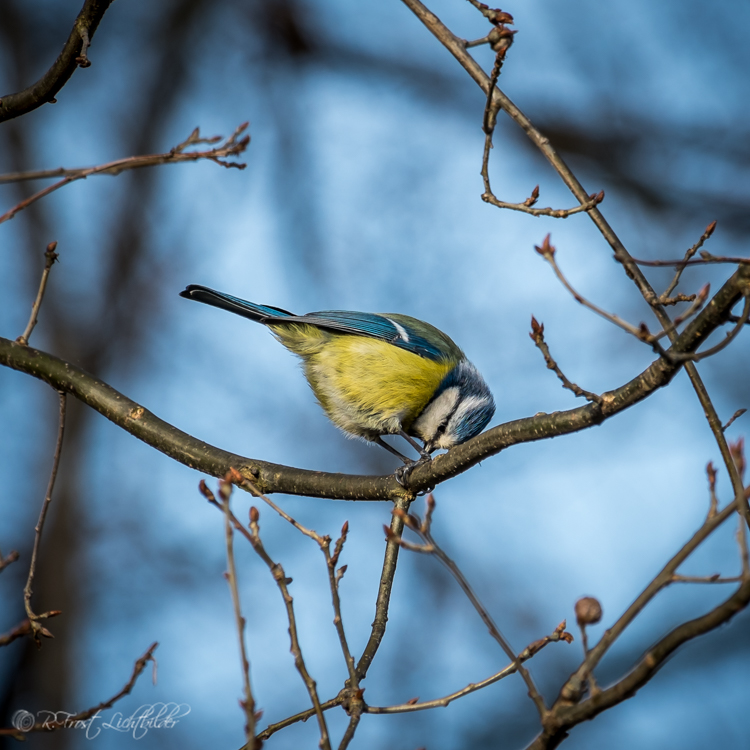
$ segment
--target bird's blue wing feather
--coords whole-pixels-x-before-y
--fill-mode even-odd
[[[364,336],[382,340],[423,357],[434,360],[445,359],[445,352],[428,341],[403,319],[397,322],[384,315],[352,311],[321,311],[293,318],[295,320],[307,323],[324,329]]]

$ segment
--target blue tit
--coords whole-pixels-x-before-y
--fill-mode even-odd
[[[448,336],[428,323],[400,314],[380,314],[346,311],[321,311],[299,316],[278,308],[253,303],[198,285],[189,285],[180,296],[220,308],[266,325],[282,345],[301,358],[306,378],[322,408],[333,423],[347,434],[379,444],[408,464],[413,462],[381,439],[383,435],[401,435],[426,459],[436,449],[448,449],[477,435],[485,428],[495,412],[495,404],[489,388],[477,370]],[[423,448],[413,438],[422,439]]]

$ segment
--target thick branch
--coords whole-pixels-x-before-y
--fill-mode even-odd
[[[282,492],[288,494],[350,500],[394,500],[406,493],[393,477],[355,476],[302,470],[243,457],[215,448],[173,427],[95,377],[52,355],[0,338],[0,364],[39,378],[58,390],[69,392],[136,437],[185,465],[212,476],[223,477],[232,466],[245,476],[264,494]],[[588,404],[574,409],[521,419],[501,425],[415,469],[409,479],[409,493],[419,492],[461,473],[482,460],[518,443],[534,441],[579,431],[595,425],[637,403],[668,383],[680,369],[682,362],[659,358],[629,383],[601,395],[602,402]],[[750,266],[743,266],[737,270],[705,308],[683,331],[669,351],[673,353],[691,352],[698,348],[714,330],[725,322],[733,306],[750,288]]]
[[[596,715],[631,697],[652,678],[655,672],[663,666],[668,656],[684,643],[717,628],[728,621],[750,603],[750,580],[746,580],[731,597],[705,615],[679,625],[648,650],[632,671],[613,686],[576,705],[558,704],[551,710],[545,732],[530,745],[529,750],[547,750],[558,746],[567,735],[567,730],[584,721],[593,719]]]
[[[3,96],[0,100],[0,123],[25,114],[46,103],[54,101],[54,97],[68,81],[77,67],[88,67],[87,48],[100,22],[113,0],[86,0],[82,9],[60,54],[48,71],[36,83],[20,92]]]

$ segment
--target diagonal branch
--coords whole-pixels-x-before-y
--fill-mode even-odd
[[[222,477],[233,467],[246,477],[264,494],[279,492],[297,495],[350,500],[395,500],[407,494],[394,477],[354,476],[302,470],[236,455],[211,446],[175,428],[100,380],[70,363],[40,351],[0,337],[0,364],[41,379],[56,389],[70,393],[134,436],[181,463],[212,476]],[[513,445],[573,433],[598,424],[644,399],[669,382],[684,364],[661,356],[627,384],[601,395],[602,403],[590,403],[573,409],[516,420],[496,427],[416,468],[409,478],[410,492],[419,493],[465,471],[482,460]],[[693,351],[715,330],[724,323],[736,302],[750,290],[750,266],[742,265],[727,281],[701,312],[678,336],[668,352],[682,354]]]
[[[25,114],[47,103],[54,103],[56,95],[72,76],[77,67],[89,67],[91,63],[87,56],[87,49],[103,17],[113,0],[86,0],[75,22],[68,38],[60,54],[48,71],[34,84],[20,92],[2,96],[0,100],[0,123]]]

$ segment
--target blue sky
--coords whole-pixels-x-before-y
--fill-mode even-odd
[[[341,436],[318,408],[293,357],[261,327],[177,297],[187,283],[197,283],[301,313],[317,309],[392,310],[428,320],[455,339],[487,379],[499,405],[494,423],[575,406],[528,339],[530,316],[542,321],[551,350],[570,379],[595,392],[617,387],[643,370],[653,358],[648,348],[575,303],[533,248],[550,231],[564,272],[581,294],[637,324],[650,314],[589,220],[580,215],[561,221],[499,211],[481,202],[482,96],[444,49],[398,2],[330,2],[307,6],[312,52],[292,65],[270,41],[251,36],[253,6],[223,2],[192,27],[192,55],[179,74],[179,93],[161,118],[137,105],[165,61],[153,35],[158,13],[145,2],[114,3],[90,48],[91,69],[78,70],[55,104],[25,117],[29,169],[94,164],[119,157],[143,118],[154,118],[153,150],[166,151],[199,125],[204,135],[227,134],[247,119],[252,137],[243,172],[206,163],[162,167],[131,212],[147,246],[125,305],[138,325],[113,331],[97,375],[177,427],[222,448],[247,456],[316,470],[383,474],[396,468],[386,453]],[[435,535],[460,565],[516,649],[552,631],[582,594],[598,596],[605,612],[596,640],[702,522],[709,505],[704,465],[721,462],[699,405],[683,372],[669,388],[597,428],[562,439],[513,448],[437,488]],[[509,7],[519,29],[500,86],[534,121],[596,127],[606,134],[635,121],[645,140],[625,165],[664,194],[701,195],[688,215],[640,204],[630,189],[581,158],[569,157],[588,191],[608,193],[601,210],[636,257],[679,257],[714,217],[713,208],[747,198],[748,51],[739,34],[748,11],[728,2],[715,3],[705,23],[698,5],[537,1]],[[134,659],[159,639],[159,685],[143,677],[120,711],[157,701],[187,703],[192,711],[167,739],[184,747],[242,743],[241,682],[225,567],[222,517],[196,491],[200,475],[164,457],[100,417],[85,418],[75,459],[75,567],[64,585],[76,591],[78,625],[62,646],[46,642],[41,653],[63,648],[76,667],[67,711],[96,703],[126,682]],[[24,214],[0,227],[0,334],[13,339],[23,330],[38,272],[25,260],[34,232],[58,241],[61,261],[52,271],[50,304],[66,319],[66,338],[58,338],[44,308],[32,344],[73,360],[107,306],[106,260],[128,215],[128,175],[86,179],[47,198],[36,226]],[[571,733],[568,748],[698,746],[738,743],[747,689],[747,615],[678,653],[637,697]],[[377,706],[438,697],[487,676],[506,662],[473,611],[432,559],[402,555],[386,638],[366,682],[366,701]],[[6,487],[0,549],[28,548],[54,443],[56,398],[47,386],[4,368],[0,373],[0,470]],[[520,679],[512,678],[440,710],[399,717],[364,717],[353,747],[515,747],[534,735],[533,712]],[[279,593],[258,557],[237,543],[255,697],[268,722],[307,706],[307,696],[291,661]],[[369,634],[390,507],[279,496],[278,502],[302,523],[335,536],[345,519],[351,526],[342,591],[345,627],[357,654]],[[336,695],[346,674],[333,629],[322,554],[263,506],[260,527],[269,552],[291,575],[305,658],[324,698]],[[601,680],[613,680],[672,626],[707,610],[730,590],[683,586],[663,593],[603,661]],[[504,200],[522,200],[540,183],[540,205],[571,206],[574,199],[505,121],[498,126],[491,166],[494,190]],[[700,366],[723,419],[747,403],[747,333],[728,350]],[[685,573],[735,575],[739,561],[730,525],[686,564]],[[531,665],[549,700],[580,658],[580,640],[544,651]],[[446,0],[429,5],[460,37],[480,37],[487,27],[468,3]],[[52,13],[38,52],[40,74],[77,10],[77,2],[37,3]],[[269,739],[268,748],[313,747],[317,728],[308,721]],[[740,229],[720,224],[709,249],[716,254],[743,254]],[[727,278],[727,268],[686,272],[684,292]],[[128,747],[133,739],[110,730],[95,740],[102,749]],[[0,58],[1,88],[13,89],[7,49]],[[21,618],[15,605],[5,608],[2,630]],[[6,570],[3,594],[11,604],[18,595]],[[339,737],[346,717],[329,712],[332,731]],[[250,499],[236,494],[237,514],[245,518]],[[740,419],[728,432],[733,439],[747,430]],[[723,472],[718,485],[726,502],[729,481]],[[475,53],[487,68],[492,59],[482,48]],[[12,205],[15,195],[3,187],[3,205]],[[669,276],[652,272],[657,288]]]

